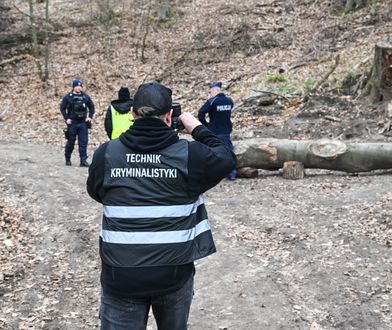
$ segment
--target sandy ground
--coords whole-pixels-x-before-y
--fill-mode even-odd
[[[392,329],[392,261],[391,246],[392,242],[391,171],[350,175],[340,172],[311,170],[304,179],[296,181],[285,180],[276,172],[261,172],[258,178],[222,182],[205,195],[218,252],[212,256],[197,262],[194,300],[189,321],[189,329],[239,330],[252,329],[307,329],[311,330],[332,329]],[[0,329],[98,329],[99,275],[98,237],[101,213],[101,207],[88,197],[85,188],[87,173],[85,168],[63,166],[63,149],[49,146],[0,141],[0,190],[2,199],[16,205],[20,213],[20,232],[0,239],[3,255],[0,273]],[[152,316],[148,328],[155,329]]]

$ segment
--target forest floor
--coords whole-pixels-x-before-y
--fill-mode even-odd
[[[98,308],[100,299],[98,241],[101,207],[88,197],[85,188],[86,168],[64,166],[63,122],[58,107],[72,79],[81,77],[96,106],[93,127],[90,132],[89,155],[106,139],[103,122],[107,107],[121,85],[126,84],[133,91],[141,82],[159,79],[173,89],[173,96],[183,104],[183,110],[195,113],[206,99],[209,81],[222,80],[225,90],[235,101],[233,140],[257,137],[295,139],[331,138],[345,141],[388,142],[392,140],[389,121],[379,104],[372,104],[362,93],[362,84],[369,76],[376,43],[392,35],[392,2],[373,0],[363,8],[349,13],[342,11],[340,1],[229,0],[212,2],[205,0],[171,1],[174,11],[168,21],[157,23],[144,1],[118,0],[111,16],[105,18],[92,1],[52,0],[50,4],[51,23],[50,78],[45,86],[37,77],[36,63],[32,60],[29,39],[28,2],[19,2],[17,8],[0,5],[0,61],[23,58],[0,67],[0,330],[31,329],[69,330],[98,328]],[[205,195],[218,252],[196,264],[194,300],[189,321],[189,329],[238,330],[256,329],[351,330],[392,330],[392,213],[391,170],[349,174],[342,172],[306,169],[305,179],[293,181],[283,179],[279,172],[260,171],[258,178],[222,182]],[[341,60],[328,78],[322,80],[334,64],[337,54]],[[43,16],[45,4],[36,4],[36,14]],[[145,36],[145,60],[141,60],[142,41]],[[156,329],[151,316],[148,329]],[[148,21],[151,25],[148,30],[143,24]],[[316,92],[310,90],[320,82]]]

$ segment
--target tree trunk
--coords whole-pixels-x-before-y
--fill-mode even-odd
[[[387,41],[379,42],[375,47],[375,53],[373,66],[372,71],[370,78],[366,87],[367,91],[370,95],[371,102],[374,103],[382,102],[388,104],[392,99],[392,44],[391,39]]]
[[[361,6],[365,5],[365,0],[346,0],[346,4],[345,6],[348,11],[350,11],[359,8]]]
[[[288,161],[297,161],[302,163],[305,168],[315,168],[335,170],[349,172],[364,172],[379,169],[387,169],[392,168],[392,144],[388,143],[345,143],[334,140],[308,140],[302,141],[281,139],[252,139],[250,140],[237,141],[235,144],[235,152],[237,156],[237,167],[249,167],[270,170],[277,170],[283,167],[284,163]]]
[[[258,170],[254,168],[248,167],[242,167],[237,169],[237,177],[240,178],[254,178],[258,176]]]
[[[151,0],[149,0],[146,14],[145,21],[145,27],[144,25],[145,30],[142,38],[141,53],[141,59],[142,63],[146,63],[145,52],[147,36],[150,28],[150,20],[151,4]]]
[[[45,54],[44,65],[43,80],[46,84],[47,85],[49,77],[49,0],[45,0],[45,26],[46,24],[45,33]]]
[[[29,13],[31,30],[32,42],[32,46],[33,54],[37,68],[39,77],[42,81],[43,79],[43,74],[41,64],[39,58],[40,54],[38,42],[37,32],[37,28],[34,13],[34,9],[33,2],[34,1],[30,0],[28,1],[29,5]]]

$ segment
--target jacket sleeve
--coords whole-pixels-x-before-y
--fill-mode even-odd
[[[68,96],[69,95],[65,95],[62,100],[60,104],[60,111],[65,121],[70,118],[69,114],[67,112],[67,108],[69,103]]]
[[[201,123],[205,126],[208,127],[208,122],[207,122],[205,117],[208,112],[209,114],[210,108],[210,103],[208,99],[199,110],[198,113],[198,118]]]
[[[102,199],[101,197],[103,192],[103,188],[105,169],[105,155],[107,144],[105,143],[98,148],[94,153],[92,161],[89,167],[89,174],[87,180],[87,191],[90,197],[97,201],[97,202],[102,203]]]
[[[95,107],[93,102],[90,96],[87,96],[86,103],[87,106],[89,110],[88,117],[92,119],[94,115],[95,111]]]
[[[111,107],[109,106],[106,113],[104,123],[104,127],[106,132],[109,139],[111,139],[113,127],[112,124],[112,116]]]
[[[192,135],[195,140],[189,144],[189,153],[188,170],[191,195],[196,196],[201,194],[215,186],[233,170],[236,166],[236,158],[234,153],[213,133],[201,124],[193,130]]]

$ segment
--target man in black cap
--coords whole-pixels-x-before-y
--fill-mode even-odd
[[[233,151],[233,145],[230,136],[232,131],[231,112],[234,105],[233,100],[222,92],[222,82],[215,82],[210,84],[210,90],[209,88],[210,97],[199,110],[198,117],[201,123],[207,127],[214,133]],[[233,180],[236,178],[237,173],[235,169],[229,174],[228,179]],[[208,114],[209,122],[206,119],[206,114]]]
[[[128,88],[122,86],[118,92],[118,100],[113,100],[107,110],[104,123],[105,130],[110,140],[117,138],[131,126],[132,126],[134,119],[131,112],[133,101],[130,97],[130,92]]]
[[[186,330],[193,291],[194,261],[214,253],[215,248],[202,193],[218,184],[235,166],[235,156],[226,145],[189,113],[181,114],[180,119],[185,128],[183,132],[193,135],[194,141],[179,138],[176,132],[171,128],[172,102],[172,90],[156,82],[141,84],[135,94],[133,106],[134,124],[118,138],[107,142],[99,147],[94,154],[87,182],[87,191],[92,198],[103,205],[103,219],[100,237],[100,252],[102,263],[101,281],[102,289],[100,313],[101,329],[146,329],[150,306],[160,330]]]
[[[79,150],[80,162],[80,167],[88,167],[89,165],[87,161],[88,127],[91,127],[91,122],[94,114],[95,108],[90,96],[83,92],[83,85],[81,80],[72,80],[72,91],[64,96],[60,105],[60,111],[67,126],[68,134],[67,142],[65,148],[65,164],[68,166],[72,166],[71,157],[77,137]]]

